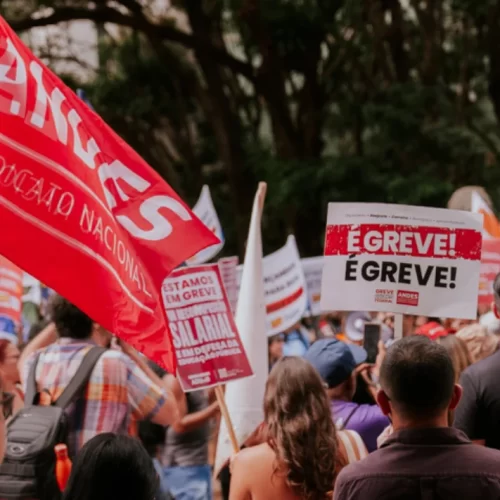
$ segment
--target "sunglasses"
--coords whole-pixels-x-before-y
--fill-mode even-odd
[[[4,419],[8,419],[12,415],[13,411],[13,408],[14,394],[8,392],[4,392],[0,394],[0,404],[4,418]]]

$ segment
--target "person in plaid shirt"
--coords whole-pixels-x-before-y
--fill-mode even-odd
[[[94,368],[87,387],[81,397],[77,398],[67,409],[69,424],[69,454],[73,458],[87,441],[100,433],[109,432],[136,435],[136,423],[140,420],[150,420],[160,425],[168,426],[177,420],[179,413],[176,399],[149,367],[145,361],[131,348],[127,346],[121,351],[111,349],[102,355]],[[111,340],[111,334],[95,323],[84,313],[61,296],[56,296],[52,304],[52,323],[27,346],[20,361],[25,384],[37,351],[43,348],[37,365],[36,378],[41,397],[41,404],[49,404],[57,399],[76,372],[87,352],[95,345],[108,346]]]

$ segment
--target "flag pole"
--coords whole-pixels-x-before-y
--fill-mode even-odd
[[[239,452],[240,450],[239,444],[236,436],[232,422],[226,403],[222,386],[215,387],[215,392],[216,396],[222,416],[224,419],[231,443],[235,454]]]

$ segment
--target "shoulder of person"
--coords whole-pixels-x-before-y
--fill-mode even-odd
[[[236,454],[232,461],[232,468],[237,467],[246,467],[251,465],[260,464],[267,459],[271,459],[274,460],[275,456],[273,451],[266,442],[258,445],[246,448],[245,448]]]
[[[356,413],[352,416],[355,418],[358,413],[358,418],[374,420],[386,422],[387,426],[389,421],[387,416],[383,414],[382,410],[380,408],[377,404],[364,404],[357,406]]]
[[[350,463],[347,466],[343,467],[337,478],[336,485],[339,481],[345,483],[357,480],[369,476],[373,471],[379,461],[379,456],[382,450],[376,450],[368,455],[367,457],[361,460]]]
[[[468,454],[476,459],[481,461],[481,469],[489,469],[490,466],[493,466],[494,470],[498,471],[498,475],[500,475],[500,450],[489,448],[475,444],[471,444],[466,447]]]
[[[117,368],[132,369],[137,366],[134,361],[125,354],[117,350],[111,349],[107,349],[101,356],[98,362],[103,363],[109,366],[110,365]]]
[[[462,376],[467,376],[473,379],[481,377],[486,373],[494,373],[500,375],[500,350],[493,354],[473,364],[466,368],[462,374]]]

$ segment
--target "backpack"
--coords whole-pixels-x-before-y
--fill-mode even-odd
[[[25,407],[18,412],[7,426],[7,441],[4,461],[0,466],[0,500],[60,500],[62,496],[58,486],[55,474],[56,457],[54,447],[61,442],[67,444],[68,432],[68,422],[65,410],[69,405],[85,388],[95,365],[106,349],[94,346],[85,356],[77,371],[58,399],[49,406],[38,406],[40,395],[36,387],[36,369],[40,354],[36,357],[28,377],[25,398]]]

